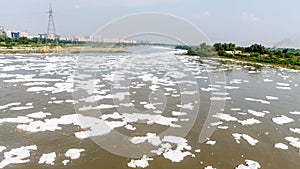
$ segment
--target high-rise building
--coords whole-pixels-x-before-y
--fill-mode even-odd
[[[12,39],[13,38],[20,38],[20,32],[11,32]]]

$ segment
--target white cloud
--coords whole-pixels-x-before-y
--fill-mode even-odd
[[[258,17],[245,11],[241,13],[240,18],[241,20],[245,22],[257,24],[261,22],[261,19]]]

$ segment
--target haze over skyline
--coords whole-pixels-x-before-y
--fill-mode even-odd
[[[141,12],[160,12],[175,15],[185,19],[195,25],[207,35],[212,42],[231,42],[240,45],[249,45],[253,43],[260,43],[267,46],[291,47],[296,47],[300,48],[300,41],[298,40],[300,36],[300,22],[296,19],[300,14],[298,8],[300,2],[296,0],[267,0],[263,1],[255,0],[232,0],[228,1],[212,0],[208,1],[200,0],[190,0],[189,2],[181,0],[153,0],[149,1],[131,0],[52,0],[48,1],[34,0],[27,1],[19,0],[2,0],[0,10],[0,25],[6,29],[22,31],[26,30],[32,35],[45,32],[47,28],[49,3],[51,3],[54,11],[56,27],[59,34],[63,36],[88,35],[92,34],[99,28],[109,22],[120,17]]]

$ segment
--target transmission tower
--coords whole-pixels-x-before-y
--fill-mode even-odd
[[[50,5],[49,9],[48,14],[49,12],[48,25],[47,32],[46,45],[48,44],[48,40],[49,38],[53,38],[55,42],[56,46],[58,42],[56,31],[55,25],[53,12],[51,4]],[[49,36],[51,35],[54,37]]]

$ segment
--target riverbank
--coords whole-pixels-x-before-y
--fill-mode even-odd
[[[225,44],[217,43],[212,46],[204,44],[202,44],[199,46],[177,46],[176,49],[183,49],[187,50],[186,55],[190,55],[203,57],[220,58],[232,59],[241,61],[245,61],[254,63],[258,63],[267,64],[273,66],[278,66],[287,68],[300,70],[300,50],[291,48],[278,48],[280,49],[267,48],[261,45],[255,44],[248,47],[236,47],[236,45],[231,43]]]
[[[96,53],[115,52],[126,52],[126,50],[124,47],[108,46],[103,47],[101,46],[78,46],[72,45],[74,46],[62,46],[60,52],[80,53]],[[17,53],[49,53],[56,52],[56,47],[54,46],[50,47],[49,52],[45,52],[45,51],[44,47],[35,47],[21,46],[17,46],[15,47],[8,48],[6,47],[0,47],[0,53],[6,53],[10,54]]]

